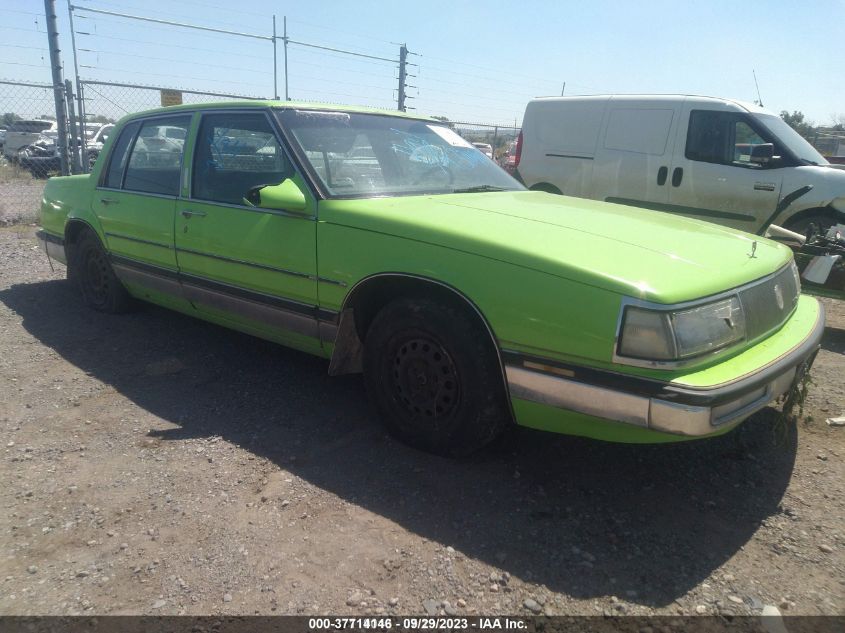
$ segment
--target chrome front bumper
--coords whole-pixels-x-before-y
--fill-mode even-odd
[[[60,237],[56,236],[41,229],[36,232],[36,237],[44,243],[45,251],[48,256],[49,257],[62,263],[67,264],[66,254],[64,244],[64,240]]]
[[[725,426],[738,423],[788,391],[808,370],[815,358],[824,329],[824,311],[822,305],[814,329],[803,342],[781,358],[751,375],[733,382],[711,388],[692,388],[604,371],[569,366],[546,359],[504,351],[506,374],[511,397],[670,434],[685,436],[701,436],[713,433]]]

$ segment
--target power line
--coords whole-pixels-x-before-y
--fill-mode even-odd
[[[177,48],[187,50],[194,50],[203,52],[224,53],[228,56],[235,56],[266,60],[266,55],[262,56],[226,51],[222,51],[219,49],[206,48],[172,44],[167,45],[171,48]],[[160,41],[141,40],[132,38],[127,38],[101,34],[97,33],[93,33],[76,31],[77,35],[110,39],[128,42],[145,44],[160,45]]]
[[[78,48],[77,51],[100,54],[99,53],[128,57],[158,61],[165,61],[172,64],[189,64],[193,66],[202,66],[212,68],[235,70],[242,72],[246,72],[260,74],[266,74],[266,71],[262,70],[249,69],[245,68],[214,64],[210,64],[206,62],[198,62],[190,60],[175,60],[168,58],[140,55],[133,53],[121,53],[114,51],[103,51],[92,49]]]
[[[230,80],[217,80],[199,77],[147,72],[148,71],[133,71],[134,74],[138,74],[152,76],[166,77],[178,79],[188,79],[200,81],[207,81],[215,83],[230,84],[234,84],[254,86],[255,82],[242,82]],[[115,68],[80,64],[80,68],[96,70],[110,71],[124,73],[126,72],[125,68]]]
[[[151,11],[146,5],[128,4],[124,2],[114,2],[103,0],[95,0],[99,4],[104,4],[110,7],[123,7],[137,11]],[[196,19],[197,15],[187,15],[183,13],[168,13],[166,17],[150,14],[151,18],[162,20],[168,20],[168,18],[183,18],[189,20]],[[204,17],[205,21],[212,24],[219,24],[232,27],[232,20],[215,20]],[[78,5],[73,8],[81,11],[88,10],[99,10],[92,7]],[[241,26],[246,29],[251,29],[255,28],[255,23],[249,24],[242,22],[236,26]],[[153,13],[161,14],[162,12],[152,9]],[[180,0],[179,4],[183,4],[184,0]]]

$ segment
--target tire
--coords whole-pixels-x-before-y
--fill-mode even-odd
[[[837,219],[832,215],[825,213],[812,213],[814,214],[802,217],[789,223],[786,227],[787,229],[808,237],[812,234],[825,234],[829,228],[838,223]]]
[[[461,310],[428,299],[396,299],[378,313],[368,330],[364,345],[364,372],[367,391],[389,432],[402,441],[418,449],[445,456],[463,456],[476,451],[497,437],[511,422],[498,356],[485,332]]]
[[[85,231],[74,249],[69,275],[71,279],[75,280],[80,290],[84,302],[88,307],[101,312],[115,314],[128,311],[131,307],[131,297],[115,275],[105,251],[96,235],[89,231]]]
[[[562,195],[561,190],[552,184],[543,182],[544,183],[538,183],[529,188],[532,191],[538,191],[545,192],[558,195]]]

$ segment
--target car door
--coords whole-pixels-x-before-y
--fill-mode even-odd
[[[782,182],[782,170],[776,167],[777,163],[761,164],[751,160],[751,148],[766,143],[775,143],[775,155],[780,153],[777,144],[768,132],[759,126],[743,112],[705,109],[687,102],[675,146],[675,153],[669,183],[669,200],[672,211],[755,233],[774,211],[779,198]]]
[[[191,119],[190,114],[153,117],[132,122],[124,127],[112,149],[91,204],[103,228],[105,241],[117,274],[126,284],[143,287],[145,294],[152,292],[158,293],[147,298],[167,303],[172,300],[181,304],[181,291],[176,280],[177,269],[173,235],[176,204],[179,189],[185,140]],[[177,130],[166,145],[157,141],[163,129]]]
[[[177,208],[175,245],[180,277],[185,295],[205,316],[311,351],[320,348],[317,316],[316,199],[309,199],[309,212],[305,214],[258,208],[244,200],[252,187],[279,183],[297,173],[266,112],[262,110],[242,111],[206,111],[197,115],[190,179]]]

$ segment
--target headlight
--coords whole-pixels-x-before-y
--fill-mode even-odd
[[[796,261],[793,259],[790,264],[790,268],[796,285],[797,294],[800,294],[801,290],[801,280],[800,273],[797,266]]]
[[[686,359],[717,350],[744,339],[746,332],[744,313],[737,297],[731,297],[716,302],[674,311],[662,311],[630,306],[625,311],[618,351],[619,355],[646,360],[661,361],[672,361]]]

